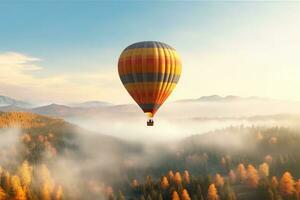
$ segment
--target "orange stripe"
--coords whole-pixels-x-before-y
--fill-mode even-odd
[[[147,103],[151,103],[162,104],[165,100],[166,98],[163,99],[162,97],[161,101],[157,101],[155,97],[154,99],[153,96],[151,98],[147,99],[141,99],[139,98],[139,94],[133,92],[129,94],[131,95],[131,97],[139,104]],[[170,94],[170,92],[165,93],[167,94],[161,94],[166,97]],[[157,94],[155,93],[147,93],[149,96]],[[139,93],[142,94],[147,94],[145,93]]]

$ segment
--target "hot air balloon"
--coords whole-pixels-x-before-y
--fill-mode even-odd
[[[118,73],[123,84],[128,92],[148,117],[147,126],[153,126],[154,121],[153,120],[154,115],[171,93],[175,87],[180,77],[181,71],[181,61],[179,56],[175,49],[165,43],[153,41],[143,41],[131,45],[124,49],[120,56],[118,63]]]

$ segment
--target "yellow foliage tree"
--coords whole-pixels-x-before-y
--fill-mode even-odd
[[[0,200],[6,200],[7,198],[7,196],[5,192],[1,186],[0,189]]]
[[[289,172],[285,172],[282,177],[280,181],[279,188],[279,192],[280,190],[281,195],[285,196],[289,196],[293,194],[295,192],[294,181],[292,176]]]
[[[191,200],[191,199],[187,190],[185,189],[183,189],[182,192],[182,200]]]
[[[219,187],[223,187],[224,183],[224,178],[218,173],[217,173],[214,178],[214,182],[215,186]]]
[[[24,161],[19,169],[19,174],[21,179],[21,183],[23,187],[24,188],[29,186],[31,182],[32,176],[32,168],[29,164],[28,161]]]
[[[270,144],[277,144],[278,139],[276,138],[278,137],[271,137],[269,141]]]
[[[4,174],[4,179],[5,181],[4,188],[7,192],[11,187],[11,178],[9,177],[11,177],[9,172],[7,171],[5,171]]]
[[[174,176],[174,174],[172,170],[171,169],[168,173],[168,176],[169,180],[173,180]]]
[[[214,184],[211,184],[208,189],[207,200],[219,200],[219,198],[217,190]]]
[[[223,156],[221,159],[221,166],[224,167],[226,166],[226,160]]]
[[[274,175],[271,180],[271,186],[276,189],[277,189],[277,188],[279,184],[277,179]]]
[[[41,196],[42,194],[42,200],[51,200],[51,193],[49,185],[46,183],[44,183],[42,187]]]
[[[42,181],[42,190],[41,192],[42,196],[42,200],[51,200],[51,195],[53,191],[54,185],[53,181],[51,177],[50,172],[46,165],[42,165],[40,170]]]
[[[262,136],[261,132],[257,132],[256,135],[256,139],[257,141],[261,141],[263,138],[263,134]]]
[[[167,189],[169,186],[169,182],[167,178],[168,177],[163,176],[161,182],[161,188],[163,189]]]
[[[236,182],[236,176],[233,170],[230,170],[229,174],[228,175],[229,181],[232,185],[233,184]]]
[[[137,188],[139,184],[137,180],[135,179],[134,179],[131,184],[132,188]]]
[[[240,182],[244,182],[246,180],[247,176],[247,174],[244,164],[240,163],[237,167],[236,174]]]
[[[256,188],[258,185],[259,181],[259,177],[257,171],[253,166],[249,164],[247,168],[247,182],[250,187]]]
[[[184,181],[187,183],[190,183],[190,176],[188,171],[186,169],[183,174]]]
[[[173,178],[175,183],[178,184],[182,182],[182,180],[181,176],[179,172],[176,172],[174,176],[174,178]]]
[[[24,200],[28,199],[26,197],[26,195],[22,188],[20,180],[18,176],[13,176],[11,181],[12,185],[13,193],[14,191],[14,200]]]
[[[265,162],[259,166],[259,174],[261,178],[264,178],[269,176],[269,165]]]
[[[180,198],[177,192],[177,191],[174,190],[172,194],[172,200],[180,200]]]
[[[266,163],[268,163],[270,166],[271,164],[273,160],[273,159],[271,155],[266,155],[264,159]]]
[[[299,178],[295,185],[295,189],[297,197],[297,199],[300,199],[300,180]]]
[[[58,186],[57,191],[56,189],[55,200],[62,200],[63,198],[63,191],[62,186]]]

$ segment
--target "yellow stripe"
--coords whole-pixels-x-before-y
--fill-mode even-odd
[[[160,67],[155,66],[151,66],[145,65],[148,67],[143,67],[143,65],[136,66],[130,65],[129,66],[124,64],[124,62],[120,62],[118,67],[119,73],[120,76],[132,73],[165,73],[165,69],[166,65],[164,63],[160,63],[159,66]],[[180,75],[182,70],[181,64],[173,64],[175,65],[171,67],[174,68],[174,74],[176,75]],[[133,68],[134,70],[131,69]]]
[[[179,59],[180,61],[180,57],[179,55],[175,50],[160,48],[137,48],[135,49],[130,49],[123,51],[121,55],[120,54],[120,59],[125,59],[123,58],[134,56],[141,56],[146,54],[148,56],[153,56],[162,55],[164,54],[164,50],[166,50],[170,51],[172,55],[176,57],[176,59]],[[170,55],[165,55],[165,57],[170,57]]]
[[[134,92],[141,92],[154,91],[154,89],[155,89],[163,83],[163,85],[167,85],[169,83],[165,82],[145,82],[143,88],[140,88],[141,84],[140,86],[141,83],[129,83],[124,85],[128,91],[129,92],[133,91]],[[173,89],[174,87],[175,89],[176,83],[171,83],[169,88],[168,91]]]

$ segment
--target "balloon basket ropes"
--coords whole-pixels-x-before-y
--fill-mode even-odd
[[[150,118],[149,120],[148,118],[147,125],[148,126],[154,126],[154,122],[152,118]]]

